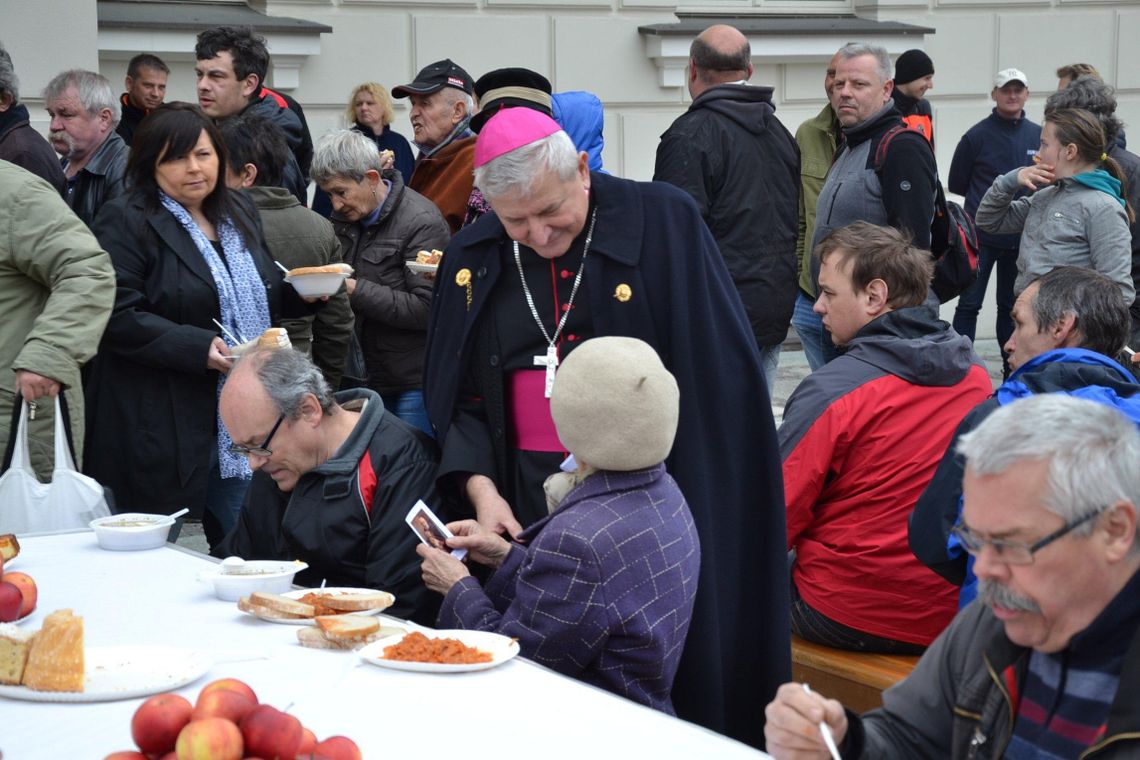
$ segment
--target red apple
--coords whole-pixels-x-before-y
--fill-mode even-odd
[[[191,716],[191,720],[198,720],[210,717],[221,717],[229,720],[237,725],[251,711],[257,706],[242,693],[238,691],[226,689],[215,689],[200,694]]]
[[[304,755],[312,753],[317,743],[315,734],[309,728],[303,728],[303,734],[301,743],[297,751],[297,755]]]
[[[363,756],[358,746],[349,738],[342,736],[332,736],[317,744],[313,750],[313,756],[327,760],[363,760]]]
[[[178,760],[241,760],[243,756],[243,742],[241,733],[236,725],[223,718],[208,718],[189,722],[178,735],[176,750]]]
[[[258,705],[241,722],[241,731],[248,753],[270,760],[294,760],[303,737],[303,729],[299,720],[268,705]]]
[[[37,587],[33,579],[25,573],[19,572],[10,572],[4,574],[2,578],[2,582],[12,583],[17,586],[21,593],[23,598],[23,603],[20,609],[20,613],[19,617],[23,617],[35,609],[38,597],[38,592]]]
[[[252,688],[242,681],[234,678],[224,678],[212,682],[203,687],[199,694],[199,698],[207,693],[217,690],[228,690],[240,692],[249,699],[255,706],[259,702],[256,695]]]
[[[148,756],[140,752],[123,750],[111,753],[104,758],[104,760],[149,760]]]
[[[142,752],[154,755],[160,755],[174,750],[179,733],[190,721],[193,708],[188,700],[178,694],[166,693],[149,698],[136,711],[131,721],[131,731],[133,740]]]
[[[0,622],[13,622],[21,617],[20,613],[23,603],[23,596],[19,588],[14,584],[4,581],[0,581]]]
[[[159,757],[158,760],[177,760],[177,754],[174,750],[170,752],[165,754]]]

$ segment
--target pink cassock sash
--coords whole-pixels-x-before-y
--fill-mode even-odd
[[[510,444],[513,449],[526,451],[549,452],[565,452],[564,447],[558,437],[551,413],[549,400],[545,396],[545,370],[517,370],[510,373],[509,381],[510,435]]]

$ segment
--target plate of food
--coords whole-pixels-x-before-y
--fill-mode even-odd
[[[373,589],[348,587],[328,587],[320,589],[298,589],[279,594],[256,592],[238,601],[238,609],[268,622],[290,625],[312,625],[315,618],[348,614],[369,616],[376,615],[393,604],[396,598],[390,593]]]
[[[417,253],[417,257],[414,261],[410,260],[406,262],[407,268],[415,273],[424,274],[434,274],[438,269],[439,264],[443,256],[443,252],[435,249],[431,251],[424,250]]]
[[[519,645],[517,639],[490,632],[462,630],[428,630],[411,632],[378,640],[357,651],[361,659],[371,664],[391,669],[433,673],[451,673],[484,670],[503,664],[519,654]]]
[[[345,280],[354,273],[352,266],[342,263],[313,267],[301,267],[288,270],[284,280],[291,284],[299,295],[306,298],[317,298],[333,296],[339,291]]]
[[[141,646],[93,646],[84,648],[84,675],[82,691],[53,691],[33,689],[23,685],[0,684],[0,697],[24,701],[81,703],[126,700],[177,689],[202,677],[211,668],[212,662],[200,653],[193,650],[164,646]]]

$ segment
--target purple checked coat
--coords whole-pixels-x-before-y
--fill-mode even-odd
[[[487,630],[518,638],[523,655],[546,666],[672,715],[670,693],[691,619],[698,578],[700,554],[698,538],[688,506],[676,484],[661,465],[634,472],[598,471],[569,493],[555,513],[529,527],[520,538],[526,546],[515,545],[484,588],[470,576],[458,582],[446,595],[439,617],[439,627]]]

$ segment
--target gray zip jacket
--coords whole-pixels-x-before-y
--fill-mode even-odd
[[[1020,167],[997,178],[980,202],[975,219],[978,228],[995,234],[1019,232],[1021,236],[1015,294],[1019,294],[1035,279],[1059,266],[1077,266],[1095,270],[1119,284],[1128,304],[1134,302],[1135,290],[1131,275],[1131,236],[1126,212],[1121,204],[1105,192],[1065,178],[1026,197],[1013,199],[1019,188],[1017,176]]]

